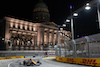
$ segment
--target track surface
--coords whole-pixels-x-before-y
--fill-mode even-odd
[[[51,59],[39,59],[42,64],[39,66],[29,66],[19,65],[19,62],[22,62],[24,60],[19,60],[11,64],[10,63],[10,67],[92,67],[90,66],[86,66],[73,64],[63,63],[55,61],[57,60]],[[36,58],[36,60],[37,60],[37,59]]]

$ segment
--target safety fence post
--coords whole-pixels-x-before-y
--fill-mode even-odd
[[[90,40],[88,36],[85,36],[86,40],[87,40],[87,44],[88,48],[87,47],[88,51],[88,57],[91,58],[90,46],[90,44],[89,46]]]
[[[76,44],[75,40],[71,40],[73,41],[73,45],[74,49],[73,48],[74,56],[75,57],[77,57],[76,48]]]

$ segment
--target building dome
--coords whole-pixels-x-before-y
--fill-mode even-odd
[[[42,1],[39,1],[35,6],[35,8],[44,8],[48,9],[47,5]]]
[[[41,22],[49,22],[50,20],[50,16],[48,8],[46,4],[41,0],[35,5],[35,6],[33,10],[34,14],[33,15],[33,21],[36,22],[40,23]]]

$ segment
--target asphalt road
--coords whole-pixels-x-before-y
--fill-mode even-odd
[[[92,66],[87,66],[81,65],[71,64],[58,62],[56,60],[52,59],[39,59],[42,64],[39,66],[29,66],[19,65],[19,62],[22,62],[24,60],[17,60],[16,62],[12,62],[9,67],[90,67]],[[36,60],[37,60],[37,59],[36,58]]]

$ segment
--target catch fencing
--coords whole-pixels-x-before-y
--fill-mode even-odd
[[[77,39],[66,42],[67,43],[63,45],[61,44],[56,47],[56,56],[61,57],[78,57],[82,58],[80,57],[85,58],[100,58],[100,33],[97,34],[88,36],[86,36],[82,38]]]

